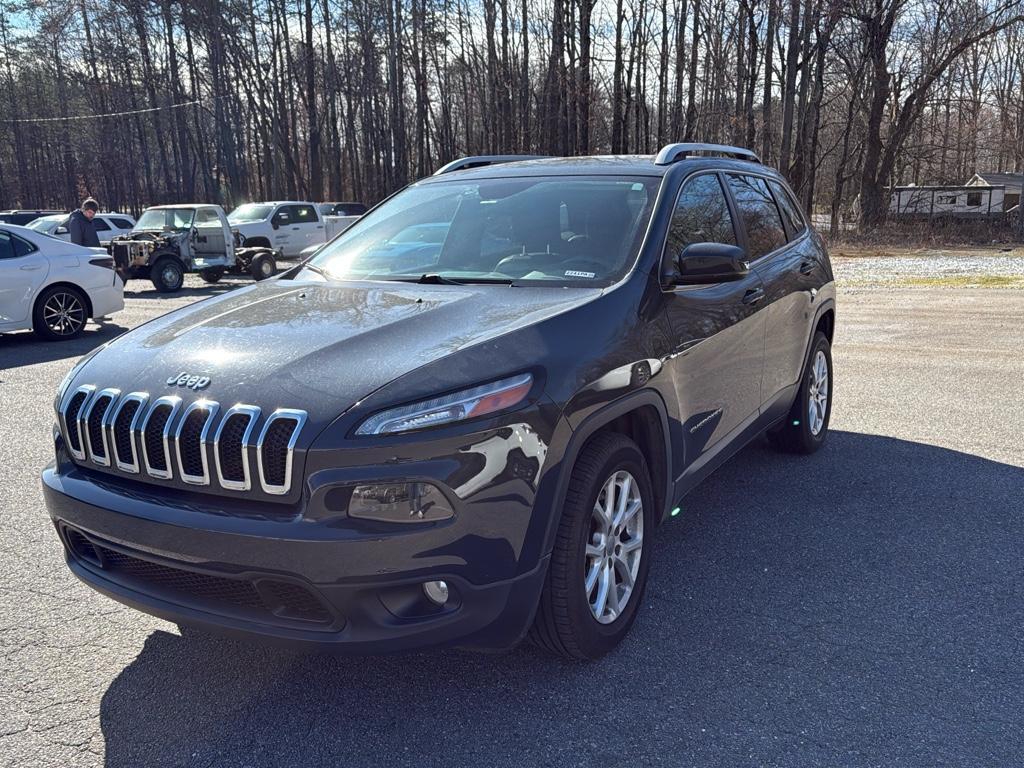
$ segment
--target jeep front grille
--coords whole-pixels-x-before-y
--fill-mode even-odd
[[[293,487],[293,459],[298,438],[307,418],[306,411],[278,408],[261,421],[262,411],[255,405],[236,404],[222,414],[218,402],[202,399],[185,404],[179,396],[164,396],[151,401],[148,392],[132,392],[122,396],[120,390],[84,385],[65,398],[58,415],[61,430],[70,455],[79,462],[167,481],[177,479],[194,486],[215,486],[234,491],[247,491],[254,488],[252,458],[255,453],[255,471],[264,494],[287,495]]]

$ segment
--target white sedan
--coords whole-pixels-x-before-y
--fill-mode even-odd
[[[88,319],[106,317],[124,308],[123,283],[114,270],[114,261],[104,250],[79,246],[26,228],[12,225],[0,225],[0,332],[33,328],[42,339],[53,340],[70,339],[80,334]]]
[[[97,213],[92,220],[101,244],[105,246],[116,236],[127,234],[134,227],[135,221],[131,216],[115,213]],[[70,238],[67,228],[69,214],[58,214],[39,217],[25,226],[31,229],[69,242]]]

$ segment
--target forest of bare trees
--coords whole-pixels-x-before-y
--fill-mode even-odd
[[[88,193],[110,209],[135,210],[152,203],[201,199],[230,206],[253,199],[377,200],[459,155],[501,152],[557,154],[652,153],[669,141],[698,140],[747,145],[787,175],[806,206],[831,217],[871,225],[883,218],[890,183],[962,183],[977,170],[1024,171],[1024,0],[378,0],[0,0],[0,207],[73,206]]]

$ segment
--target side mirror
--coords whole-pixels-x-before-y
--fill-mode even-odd
[[[68,230],[67,227],[61,226],[55,230],[55,234],[59,235],[63,235],[68,234]]]
[[[745,251],[739,246],[706,242],[687,245],[679,256],[676,265],[676,273],[670,277],[674,284],[693,285],[710,284],[740,280],[749,274],[749,267]]]
[[[272,229],[276,230],[279,229],[280,224],[278,219],[276,217],[271,220],[271,223]]]

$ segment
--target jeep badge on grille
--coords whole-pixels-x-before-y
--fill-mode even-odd
[[[167,378],[166,384],[170,386],[177,386],[190,388],[197,391],[209,386],[210,378],[206,376],[191,375],[185,371],[181,373]]]

